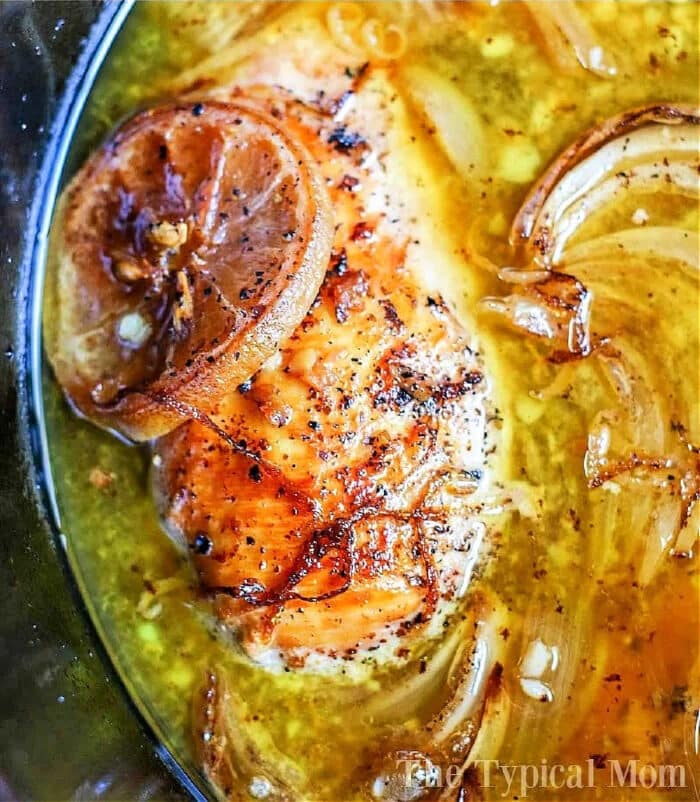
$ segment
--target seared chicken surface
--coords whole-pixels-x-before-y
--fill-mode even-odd
[[[312,308],[277,356],[241,386],[233,387],[206,422],[189,422],[157,443],[155,486],[168,530],[188,543],[204,586],[215,594],[219,615],[239,630],[245,648],[261,662],[303,664],[311,653],[349,658],[357,654],[407,651],[396,639],[442,618],[466,587],[484,529],[469,501],[484,474],[487,382],[466,333],[430,279],[440,263],[440,243],[420,241],[418,224],[383,158],[386,132],[393,125],[392,89],[382,73],[371,77],[362,70],[347,79],[347,91],[337,100],[302,101],[285,91],[250,87],[233,93],[258,103],[302,143],[320,167],[330,191],[335,220],[335,237],[328,272]]]

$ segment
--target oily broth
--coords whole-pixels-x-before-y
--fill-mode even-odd
[[[478,332],[485,363],[492,377],[503,442],[495,458],[499,473],[523,487],[537,514],[504,516],[474,586],[494,591],[509,611],[505,684],[514,707],[499,757],[507,763],[583,763],[592,755],[610,754],[652,763],[687,763],[691,716],[682,699],[698,655],[698,583],[695,560],[665,560],[646,587],[637,581],[645,550],[636,529],[651,503],[645,486],[628,487],[638,514],[627,518],[615,506],[615,491],[588,490],[582,468],[587,436],[599,412],[616,403],[609,381],[597,358],[558,366],[545,360],[547,349],[479,310],[480,297],[505,293],[495,276],[467,256],[462,274],[442,277],[447,293]],[[67,546],[86,599],[110,653],[134,695],[177,756],[195,771],[190,734],[191,700],[207,668],[216,665],[245,702],[247,726],[259,750],[289,756],[307,778],[304,791],[311,799],[351,799],[371,772],[372,754],[399,723],[416,731],[440,702],[439,690],[414,706],[371,717],[367,701],[413,676],[419,660],[401,670],[381,669],[360,680],[341,676],[335,681],[291,672],[273,676],[249,665],[232,644],[210,634],[207,602],[198,596],[192,569],[158,526],[149,490],[147,455],[80,420],[68,409],[53,381],[46,377],[45,398],[53,472]],[[616,3],[608,1],[579,4],[601,46],[617,60],[618,76],[607,81],[581,69],[570,75],[553,69],[527,11],[517,3],[460,5],[444,25],[439,4],[380,3],[362,4],[364,14],[398,19],[407,34],[407,54],[388,67],[400,87],[415,64],[441,75],[469,105],[486,135],[479,168],[459,171],[445,155],[437,132],[424,120],[416,131],[440,178],[435,190],[465,242],[497,264],[508,264],[507,230],[531,183],[562,148],[589,126],[624,109],[659,99],[698,103],[698,7],[691,3]],[[173,95],[173,76],[193,70],[215,50],[245,44],[254,50],[258,27],[276,23],[293,32],[295,20],[311,15],[325,16],[329,3],[254,4],[254,21],[240,21],[251,4],[148,3],[135,7],[87,109],[73,159],[76,165],[125,113]],[[697,280],[671,264],[651,265],[662,281],[632,263],[633,281],[593,276],[596,297],[645,298],[644,305],[625,305],[626,343],[657,367],[668,409],[691,388],[689,431],[699,440],[698,401]],[[517,663],[529,642],[538,637],[562,645],[562,688],[553,677],[554,700],[548,704],[526,697],[518,687]],[[672,198],[637,197],[589,221],[590,231],[605,231],[615,217],[628,220],[636,207],[645,207],[658,225],[670,223],[697,230],[697,210]],[[114,480],[100,490],[89,480],[95,466]],[[625,798],[626,790],[606,789],[606,798]],[[691,798],[688,788],[675,791],[679,799]]]

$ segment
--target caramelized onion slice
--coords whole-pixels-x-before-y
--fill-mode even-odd
[[[504,687],[507,650],[503,632],[508,630],[509,613],[501,599],[491,593],[474,596],[472,608],[461,623],[456,625],[451,636],[442,642],[428,664],[426,674],[433,674],[445,686],[446,700],[420,730],[409,728],[399,734],[395,743],[386,742],[385,752],[379,759],[370,786],[370,797],[385,802],[405,802],[422,798],[443,799],[429,794],[430,784],[426,782],[426,771],[444,776],[450,765],[460,778],[473,760],[493,759],[497,755],[506,731],[510,705]],[[401,698],[402,689],[397,689],[392,698],[395,710],[406,710]],[[445,674],[445,654],[450,656],[451,663]]]
[[[700,110],[681,105],[659,104],[620,114],[581,136],[553,162],[531,191],[516,216],[511,231],[516,267],[503,268],[497,275],[514,286],[515,292],[505,297],[484,299],[484,306],[508,319],[515,327],[552,342],[555,347],[550,358],[557,362],[586,357],[605,342],[605,338],[591,336],[592,295],[582,281],[581,266],[593,259],[603,263],[623,253],[675,259],[691,271],[697,270],[697,237],[682,229],[663,227],[612,232],[586,240],[584,228],[592,216],[635,193],[670,193],[692,198],[698,197]]]
[[[697,535],[700,470],[697,419],[697,385],[691,378],[697,371],[697,286],[699,262],[698,233],[681,228],[693,216],[681,211],[672,225],[620,229],[619,203],[632,193],[655,195],[671,192],[698,202],[700,110],[686,106],[662,104],[621,114],[582,136],[553,163],[533,189],[515,220],[511,234],[516,266],[501,270],[498,275],[514,287],[510,295],[485,300],[485,307],[502,315],[512,325],[551,343],[550,361],[578,360],[594,354],[611,391],[610,408],[602,409],[590,428],[584,467],[590,490],[598,492],[594,511],[601,542],[620,542],[620,534],[639,533],[640,539],[630,539],[630,561],[638,560],[638,582],[645,585],[654,579],[670,553],[682,558],[691,555]],[[614,212],[596,220],[608,224],[605,234],[588,219],[602,210]],[[632,222],[648,223],[648,216],[635,213]]]
[[[55,287],[46,311],[46,352],[69,399],[87,418],[141,441],[170,431],[185,416],[211,415],[222,395],[252,375],[302,320],[316,295],[328,263],[332,233],[330,201],[310,157],[276,120],[247,102],[160,106],[130,120],[92,156],[63,194],[57,225]]]
[[[585,214],[579,213],[573,221],[566,218],[567,212],[576,204],[597,196],[596,208],[614,195],[617,188],[640,184],[649,192],[662,191],[669,182],[687,193],[697,195],[698,138],[700,110],[684,105],[661,104],[626,112],[603,123],[580,137],[555,160],[532,189],[516,217],[511,230],[511,244],[525,246],[526,250],[537,262],[548,266],[560,260],[565,242],[585,220]],[[565,234],[562,236],[562,219],[566,220]]]
[[[194,747],[204,774],[223,799],[255,798],[278,802],[300,798],[300,788],[303,778],[296,764],[278,748],[263,724],[250,714],[244,699],[232,686],[225,671],[213,668],[206,671],[204,681],[193,699],[191,724]]]

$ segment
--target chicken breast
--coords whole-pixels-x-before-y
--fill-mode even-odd
[[[344,91],[333,99],[315,90],[306,72],[297,94],[293,90],[299,64],[290,65],[286,89],[264,87],[265,69],[248,64],[234,89],[217,92],[217,98],[243,97],[258,103],[304,145],[320,166],[331,194],[336,226],[332,256],[320,293],[305,319],[275,357],[247,382],[233,388],[209,419],[187,423],[156,443],[154,482],[165,525],[174,536],[187,543],[204,587],[215,596],[219,617],[238,631],[247,652],[267,665],[317,665],[369,657],[401,657],[418,634],[434,631],[465,592],[485,531],[475,493],[485,482],[488,425],[488,383],[472,341],[439,291],[448,264],[458,259],[449,232],[443,230],[418,189],[423,178],[408,113],[384,70],[365,66],[344,70]],[[275,58],[276,75],[285,74]],[[327,69],[342,69],[331,60]]]

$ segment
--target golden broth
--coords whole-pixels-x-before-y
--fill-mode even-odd
[[[498,759],[507,764],[584,764],[593,756],[602,767],[608,758],[686,766],[686,787],[671,791],[669,798],[692,799],[692,711],[688,686],[698,682],[698,580],[696,559],[664,559],[644,583],[639,580],[646,548],[641,529],[654,504],[645,482],[589,490],[582,466],[587,438],[599,412],[618,404],[607,374],[596,357],[557,366],[545,360],[547,349],[480,310],[479,298],[508,291],[470,256],[473,245],[497,264],[508,264],[507,228],[531,184],[561,149],[589,126],[624,109],[659,100],[698,103],[698,6],[693,3],[579,3],[601,46],[618,63],[617,77],[603,79],[581,68],[571,75],[553,68],[528,10],[519,3],[459,4],[445,16],[440,4],[363,3],[363,14],[396,19],[407,31],[407,53],[387,67],[401,88],[416,65],[442,76],[476,115],[484,133],[485,168],[477,174],[460,173],[445,155],[436,130],[417,119],[416,129],[441,179],[434,189],[455,228],[464,232],[464,272],[444,278],[451,298],[477,326],[482,353],[492,380],[504,438],[497,464],[503,478],[518,483],[536,508],[536,516],[503,515],[485,566],[474,581],[500,597],[509,612],[505,685],[513,707]],[[48,376],[45,397],[52,465],[67,547],[84,595],[120,673],[166,743],[195,772],[190,731],[191,700],[207,668],[215,664],[245,701],[247,724],[260,751],[282,756],[302,770],[304,798],[333,800],[358,798],[381,740],[401,724],[418,731],[440,698],[439,691],[409,707],[374,715],[371,701],[418,670],[418,661],[399,671],[384,667],[363,680],[268,673],[248,663],[231,644],[210,634],[207,602],[198,596],[194,574],[159,526],[149,489],[147,452],[119,442],[73,415]],[[273,7],[260,22],[234,33],[249,4],[155,3],[136,5],[86,111],[75,159],[83,157],[125,113],[176,94],[178,75],[225,48],[241,47],[240,53],[271,45],[258,31],[277,30],[293,37],[296,23],[312,14],[324,19],[330,3],[283,3]],[[619,327],[629,348],[648,362],[660,403],[670,416],[684,397],[691,417],[683,422],[696,443],[700,440],[698,376],[698,278],[671,264],[630,265],[631,279],[596,274],[588,280],[597,300],[619,299]],[[565,663],[549,704],[525,696],[518,685],[518,663],[532,639],[558,644]],[[697,209],[668,198],[638,197],[587,223],[591,230],[607,230],[611,214],[627,219],[642,205],[657,223],[697,229]],[[645,789],[606,788],[611,772],[605,767],[594,770],[599,789],[569,790],[567,798],[626,798]],[[500,775],[491,776],[495,799],[507,790]],[[221,72],[221,80],[235,82],[236,60]],[[565,798],[535,787],[529,797]]]

